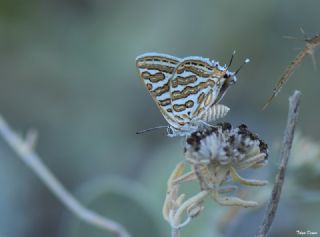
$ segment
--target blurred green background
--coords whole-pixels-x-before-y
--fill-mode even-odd
[[[311,140],[315,150],[308,174],[310,179],[306,179],[304,163],[300,161],[289,173],[279,211],[270,236],[296,236],[296,230],[320,231],[316,219],[320,220],[319,184],[319,156],[319,102],[320,72],[314,70],[310,58],[306,59],[267,110],[261,109],[281,73],[304,44],[299,28],[303,28],[311,36],[320,32],[320,2],[313,0],[256,1],[170,0],[163,1],[129,0],[110,1],[96,0],[46,0],[40,1],[0,0],[0,113],[17,131],[24,132],[30,128],[36,128],[41,136],[36,149],[45,163],[69,190],[87,206],[124,224],[134,236],[169,236],[169,227],[161,217],[161,208],[164,198],[167,178],[177,162],[183,159],[183,142],[181,138],[168,138],[160,131],[142,135],[134,134],[137,130],[166,124],[141,82],[135,67],[135,57],[146,52],[161,52],[181,57],[197,55],[216,59],[223,64],[228,62],[233,50],[238,50],[232,68],[236,69],[247,56],[252,62],[245,66],[239,74],[237,84],[230,89],[223,101],[231,110],[225,120],[237,125],[244,122],[271,145],[270,166],[262,170],[248,173],[246,177],[261,177],[273,181],[278,159],[276,145],[281,139],[286,120],[288,97],[296,88],[303,93],[298,127],[307,141]],[[112,236],[81,222],[66,210],[38,179],[18,158],[1,137],[0,142],[0,237],[35,237]],[[182,232],[182,236],[252,236],[261,220],[263,208],[241,211],[222,226],[221,222],[230,208],[217,206],[208,201],[206,210]],[[270,189],[252,189],[249,199],[266,199]],[[304,158],[310,150],[305,147],[297,152],[296,159]],[[301,37],[296,41],[284,39],[285,35]],[[316,57],[319,65],[320,58],[319,53]]]

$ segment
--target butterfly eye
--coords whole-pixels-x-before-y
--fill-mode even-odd
[[[230,74],[227,72],[226,72],[223,77],[223,78],[227,78],[226,79],[230,77]]]

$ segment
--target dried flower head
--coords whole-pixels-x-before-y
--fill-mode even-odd
[[[203,202],[206,197],[210,196],[218,203],[222,205],[248,207],[253,207],[257,205],[257,202],[243,200],[237,197],[222,196],[221,193],[229,193],[237,189],[230,181],[244,185],[251,186],[262,186],[268,183],[267,181],[248,179],[243,178],[238,174],[238,170],[252,167],[257,168],[261,167],[267,164],[268,150],[268,146],[255,134],[248,130],[247,126],[243,124],[233,129],[230,123],[221,123],[214,127],[210,127],[203,130],[192,133],[186,140],[184,151],[187,164],[191,164],[191,171],[184,173],[185,164],[179,163],[169,179],[166,198],[163,209],[163,213],[164,217],[174,229],[178,229],[186,225],[203,210]],[[180,185],[191,181],[199,181],[201,190],[193,196],[185,200],[186,194],[179,194],[179,189]]]
[[[220,193],[229,192],[235,190],[234,186],[226,185],[230,179],[241,184],[251,186],[261,186],[266,184],[266,181],[245,179],[238,174],[237,170],[251,167],[256,168],[263,166],[267,163],[268,151],[268,146],[254,133],[249,130],[246,125],[243,124],[233,129],[230,123],[221,123],[214,127],[211,127],[204,130],[193,133],[186,139],[185,152],[186,160],[193,165],[193,170],[195,178],[199,180],[201,189],[204,190],[210,190],[213,198],[219,203],[223,205],[229,205],[249,207],[257,205],[257,202],[245,201],[235,197],[221,197]]]
[[[210,127],[202,131],[199,131],[192,134],[187,138],[185,148],[185,155],[187,159],[195,160],[201,163],[215,163],[218,165],[231,165],[236,168],[244,166],[249,163],[251,166],[258,167],[263,166],[267,163],[268,151],[268,146],[255,134],[248,130],[246,125],[242,124],[236,128],[232,128],[231,123],[222,123],[215,127]],[[250,159],[257,155],[262,158],[257,159],[252,163]]]
[[[230,192],[234,190],[234,186],[227,185],[231,179],[233,182],[237,182],[244,185],[253,186],[261,186],[266,184],[266,181],[254,180],[245,179],[238,174],[238,169],[253,168],[258,168],[267,164],[268,150],[268,146],[254,133],[249,130],[246,125],[243,124],[233,129],[230,123],[221,123],[214,127],[207,128],[201,131],[196,132],[192,134],[186,139],[185,154],[186,159],[193,167],[194,178],[199,180],[201,189],[204,190],[211,190],[212,197],[219,203],[223,205],[235,205],[247,207],[256,206],[256,202],[246,201],[233,197],[220,197],[220,193]]]

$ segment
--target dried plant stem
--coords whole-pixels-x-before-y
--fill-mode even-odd
[[[176,228],[172,227],[171,236],[172,237],[180,237],[180,228]]]
[[[174,218],[173,222],[175,226],[178,226],[180,222],[184,212],[186,212],[188,208],[191,208],[189,207],[196,204],[194,203],[199,203],[203,201],[206,196],[208,196],[209,192],[206,190],[200,192],[194,196],[190,198],[184,202],[182,204],[178,209],[175,214],[175,218]]]
[[[270,229],[270,228],[275,217],[276,212],[277,208],[280,198],[282,187],[284,182],[285,174],[290,152],[291,151],[292,143],[294,135],[295,128],[298,116],[301,93],[299,91],[295,91],[293,95],[289,99],[289,107],[288,118],[283,140],[283,143],[280,155],[280,163],[278,172],[272,192],[271,197],[267,206],[263,220],[255,237],[265,237]]]
[[[206,182],[204,177],[203,176],[201,172],[201,166],[200,168],[198,164],[195,164],[193,165],[195,174],[197,177],[200,185],[200,189],[201,191],[209,189],[208,188],[208,186]]]
[[[33,150],[31,145],[34,141],[23,140],[20,136],[13,132],[13,131],[0,115],[0,134],[4,139],[18,155],[18,156],[40,179],[47,187],[61,202],[68,209],[79,218],[85,222],[92,225],[113,233],[121,237],[130,237],[130,235],[123,226],[116,222],[100,215],[86,208],[73,197],[63,186],[41,161],[41,159]]]

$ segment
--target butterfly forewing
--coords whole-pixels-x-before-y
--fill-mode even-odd
[[[179,58],[164,54],[154,53],[148,53],[137,57],[136,60],[136,65],[139,71],[140,77],[162,114],[169,124],[175,127],[179,127],[180,126],[178,122],[174,117],[172,110],[171,100],[170,93],[170,81],[178,63],[181,61]]]

